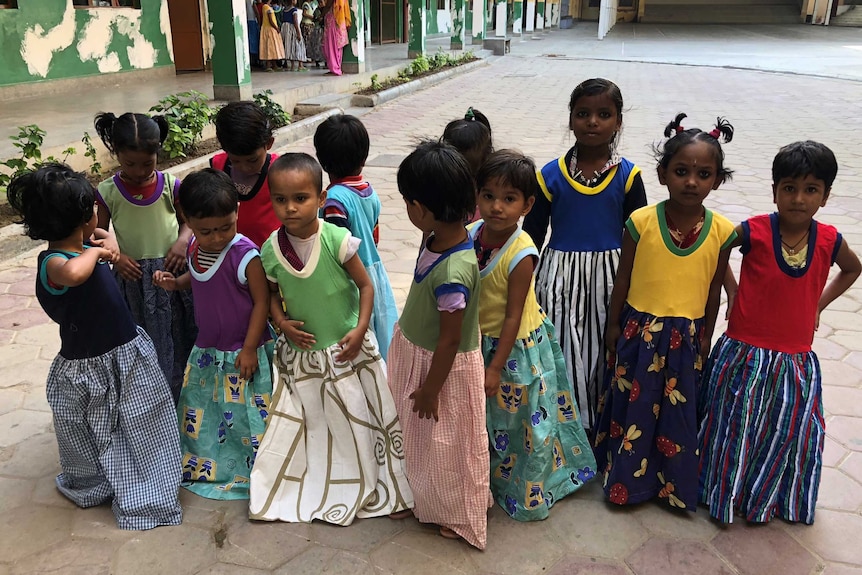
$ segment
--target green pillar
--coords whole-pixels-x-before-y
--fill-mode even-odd
[[[545,20],[545,8],[546,4],[545,0],[537,0],[536,7],[536,24],[535,26],[536,30],[542,30],[545,26],[544,22]]]
[[[251,75],[248,48],[248,34],[244,0],[225,1],[225,0],[207,2],[213,49],[212,60],[214,99],[227,101],[248,100],[252,98]]]
[[[426,53],[426,23],[425,0],[409,0],[408,33],[408,58],[413,59]]]
[[[518,37],[522,35],[523,21],[523,2],[520,0],[513,0],[513,36],[518,36]]]
[[[461,50],[464,48],[465,32],[465,0],[451,0],[452,32],[450,43],[450,49],[455,50]]]
[[[348,43],[343,49],[342,72],[349,74],[359,74],[365,72],[365,0],[351,0],[350,4],[351,10],[351,24],[348,28]]]

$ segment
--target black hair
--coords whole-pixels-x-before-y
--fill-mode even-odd
[[[298,152],[284,154],[278,157],[271,165],[269,171],[270,175],[276,172],[285,171],[297,171],[306,173],[311,176],[318,194],[322,193],[323,187],[323,172],[321,167],[315,158],[306,153]]]
[[[838,167],[835,155],[827,146],[818,142],[807,140],[792,143],[781,148],[775,157],[772,166],[772,180],[775,185],[783,178],[796,178],[811,175],[825,183],[827,194],[831,187],[837,174]]]
[[[156,115],[151,117],[144,114],[127,112],[118,117],[111,113],[101,112],[95,116],[94,125],[96,131],[107,148],[114,156],[123,151],[138,151],[150,154],[157,154],[168,134],[168,123],[164,116]]]
[[[245,156],[253,154],[261,148],[266,148],[273,135],[271,124],[264,110],[257,103],[250,101],[230,102],[218,110],[214,121],[216,132],[216,136],[222,148],[228,153]]]
[[[539,192],[539,186],[536,174],[536,166],[532,159],[515,150],[506,149],[493,152],[481,167],[477,175],[477,188],[481,189],[490,179],[498,179],[502,184],[510,186],[520,191],[524,196],[525,200],[531,197],[535,197]]]
[[[323,169],[335,179],[359,175],[367,159],[370,147],[369,135],[364,125],[359,119],[352,115],[338,114],[328,118],[317,127],[314,137],[314,145],[318,159]]]
[[[427,140],[422,142],[400,164],[397,174],[397,184],[402,197],[409,202],[414,201],[418,202],[430,210],[436,220],[448,223],[463,221],[475,212],[475,184],[467,161],[457,149],[445,142]]]
[[[221,217],[226,216],[237,211],[238,192],[231,178],[224,172],[210,168],[206,168],[190,174],[183,179],[178,192],[178,198],[183,214],[187,218],[198,218]]]
[[[570,114],[574,111],[577,102],[580,98],[605,94],[611,99],[615,106],[620,121],[622,120],[624,103],[622,94],[618,86],[612,81],[602,78],[594,78],[583,81],[575,87],[570,96],[569,109]]]
[[[683,148],[695,142],[705,142],[713,148],[717,167],[717,175],[723,180],[730,180],[733,171],[724,166],[725,155],[721,145],[720,137],[727,143],[733,139],[734,127],[724,118],[718,117],[713,131],[707,132],[697,128],[684,128],[680,123],[688,116],[684,113],[680,113],[665,127],[664,134],[669,139],[659,146],[654,146],[653,150],[659,167],[666,169],[675,155]]]
[[[55,163],[46,163],[34,171],[25,173],[14,178],[7,187],[7,195],[10,205],[22,216],[25,234],[34,240],[55,241],[66,239],[78,228],[90,221],[93,215],[96,193],[84,174],[73,170],[65,164]]]
[[[489,120],[483,113],[471,107],[467,111],[462,119],[453,120],[446,125],[442,137],[443,141],[451,145],[463,154],[470,150],[477,149],[482,149],[486,151],[486,156],[493,151],[492,132]]]

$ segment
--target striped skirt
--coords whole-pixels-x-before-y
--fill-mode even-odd
[[[723,335],[714,348],[708,362],[702,385],[700,407],[702,415],[699,434],[700,458],[699,481],[701,502],[709,506],[711,516],[730,524],[737,509],[750,522],[768,522],[774,515],[793,522],[813,523],[821,470],[825,428],[821,397],[821,374],[818,360],[814,352],[791,354],[764,349],[735,340]]]
[[[599,252],[563,252],[547,247],[542,254],[536,278],[535,289],[538,301],[556,328],[556,333],[566,361],[567,372],[580,413],[582,426],[586,429],[594,429],[596,422],[596,410],[601,384],[604,378],[605,364],[604,336],[607,313],[619,259],[619,250]]]

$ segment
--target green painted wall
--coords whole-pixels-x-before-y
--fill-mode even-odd
[[[18,9],[0,10],[0,86],[168,66],[173,64],[169,22],[166,0],[141,0],[141,9],[121,8],[72,8],[72,0],[18,0]]]

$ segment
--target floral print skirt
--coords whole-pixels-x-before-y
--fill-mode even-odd
[[[596,465],[588,439],[582,426],[566,373],[565,359],[554,334],[553,324],[546,318],[527,338],[516,341],[502,374],[499,393],[487,401],[487,422],[490,444],[491,490],[497,503],[513,518],[520,521],[542,520],[547,517],[551,506],[557,501],[574,492],[595,475]],[[482,346],[486,366],[493,360],[499,339],[483,335]]]
[[[702,362],[699,340],[704,320],[675,317],[656,317],[636,310],[626,304],[621,316],[622,334],[618,340],[616,358],[610,358],[603,392],[599,405],[599,418],[594,445],[594,453],[604,480],[604,490],[610,501],[619,505],[640,503],[657,496],[673,507],[695,511],[698,498],[697,411],[696,390],[701,379]]]

